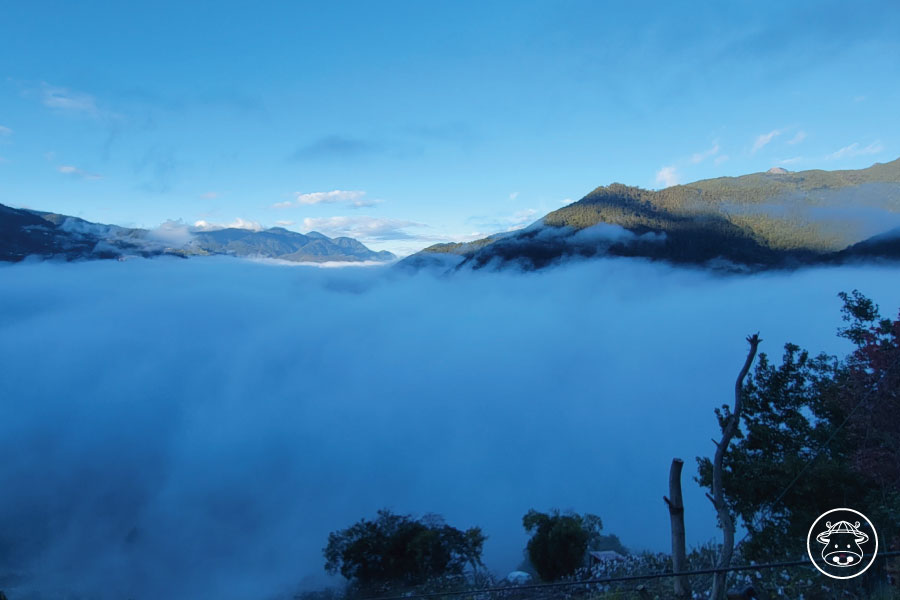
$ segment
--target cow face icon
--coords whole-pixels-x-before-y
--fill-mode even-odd
[[[859,575],[869,568],[874,561],[878,546],[877,536],[873,525],[863,514],[851,509],[842,508],[831,510],[819,516],[810,529],[807,540],[808,554],[815,567],[823,574],[836,579],[849,579]]]
[[[826,524],[827,530],[817,535],[815,540],[824,545],[821,554],[826,563],[838,567],[848,567],[860,563],[864,554],[860,545],[868,541],[869,535],[859,530],[860,524],[859,520],[852,524],[846,521],[839,521],[833,525],[829,520]]]

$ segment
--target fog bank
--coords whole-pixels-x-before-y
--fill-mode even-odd
[[[892,316],[900,305],[900,284],[895,267],[847,267],[725,277],[627,259],[590,261],[534,273],[461,272],[451,277],[400,274],[388,268],[350,269],[288,268],[223,258],[0,266],[0,536],[0,588],[18,597],[153,598],[271,598],[325,582],[321,550],[329,533],[385,507],[407,514],[440,513],[455,527],[482,526],[489,537],[484,554],[489,567],[503,573],[518,566],[525,541],[520,519],[529,508],[594,512],[629,548],[663,550],[668,548],[667,475],[672,456],[685,458],[685,502],[689,545],[716,537],[714,512],[693,479],[696,455],[712,455],[717,426],[712,408],[730,400],[735,376],[746,354],[746,334],[760,331],[763,351],[779,357],[787,340],[814,351],[847,352],[834,330],[841,325],[837,292],[859,288]]]

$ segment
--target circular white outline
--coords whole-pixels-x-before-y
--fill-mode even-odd
[[[872,566],[877,556],[878,548],[878,535],[873,523],[862,513],[853,509],[845,508],[836,508],[825,512],[815,519],[809,530],[807,537],[807,553],[814,567],[820,572],[830,578],[842,580],[851,579],[861,575]],[[845,576],[844,577],[833,575],[823,570],[816,562],[812,554],[810,546],[810,540],[815,526],[824,516],[837,511],[846,511],[851,512],[863,518],[869,525],[872,529],[873,534],[875,538],[875,550],[867,566],[857,573],[853,575]]]

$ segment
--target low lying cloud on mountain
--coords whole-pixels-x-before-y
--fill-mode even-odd
[[[626,243],[640,240],[643,241],[655,241],[660,242],[665,239],[665,234],[650,232],[643,234],[636,234],[620,226],[603,223],[599,224],[576,231],[568,238],[570,242],[574,244],[595,245],[618,243]],[[568,228],[557,228],[560,229],[570,229]]]
[[[148,238],[161,243],[166,247],[179,248],[186,246],[193,238],[193,228],[179,220],[169,220],[157,227],[148,231]]]
[[[262,225],[255,221],[246,220],[239,217],[228,223],[214,223],[203,220],[199,220],[194,223],[193,231],[215,231],[223,229],[243,229],[251,231],[260,231],[264,229]]]
[[[726,278],[627,259],[584,262],[529,274],[469,272],[439,278],[424,270],[412,276],[389,269],[281,269],[226,258],[47,263],[0,266],[5,287],[0,299],[0,393],[5,400],[0,418],[0,577],[11,599],[38,589],[46,597],[287,598],[299,588],[325,583],[321,551],[329,533],[385,507],[407,514],[440,513],[458,527],[481,525],[489,537],[484,558],[500,574],[518,566],[525,540],[520,518],[529,508],[592,511],[631,548],[663,550],[668,546],[668,516],[662,501],[672,456],[686,459],[685,497],[690,545],[716,537],[715,516],[692,477],[694,457],[714,451],[708,439],[717,432],[713,408],[728,401],[750,332],[761,331],[764,350],[778,357],[786,340],[815,350],[846,351],[833,332],[840,325],[838,291],[860,288],[892,313],[900,296],[894,270],[876,267],[823,269]]]
[[[572,227],[552,227],[544,226],[539,222],[528,228],[519,231],[514,234],[503,237],[501,243],[505,245],[533,245],[537,243],[554,244],[565,244],[574,249],[582,247],[598,252],[613,244],[630,244],[638,241],[645,242],[661,242],[665,240],[665,233],[648,232],[643,234],[637,234],[617,225],[601,223],[581,229],[576,229]]]

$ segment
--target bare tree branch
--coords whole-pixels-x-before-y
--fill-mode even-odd
[[[758,346],[761,341],[758,333],[747,337],[750,348],[744,364],[735,382],[734,395],[734,406],[729,415],[725,419],[721,441],[717,445],[713,466],[713,495],[711,499],[717,511],[720,526],[723,531],[723,542],[717,567],[722,568],[729,568],[733,554],[735,527],[734,520],[725,502],[723,486],[723,465],[725,453],[738,430],[742,409],[742,396],[743,382],[749,371],[757,352]],[[726,572],[719,572],[714,575],[710,600],[726,600]]]

